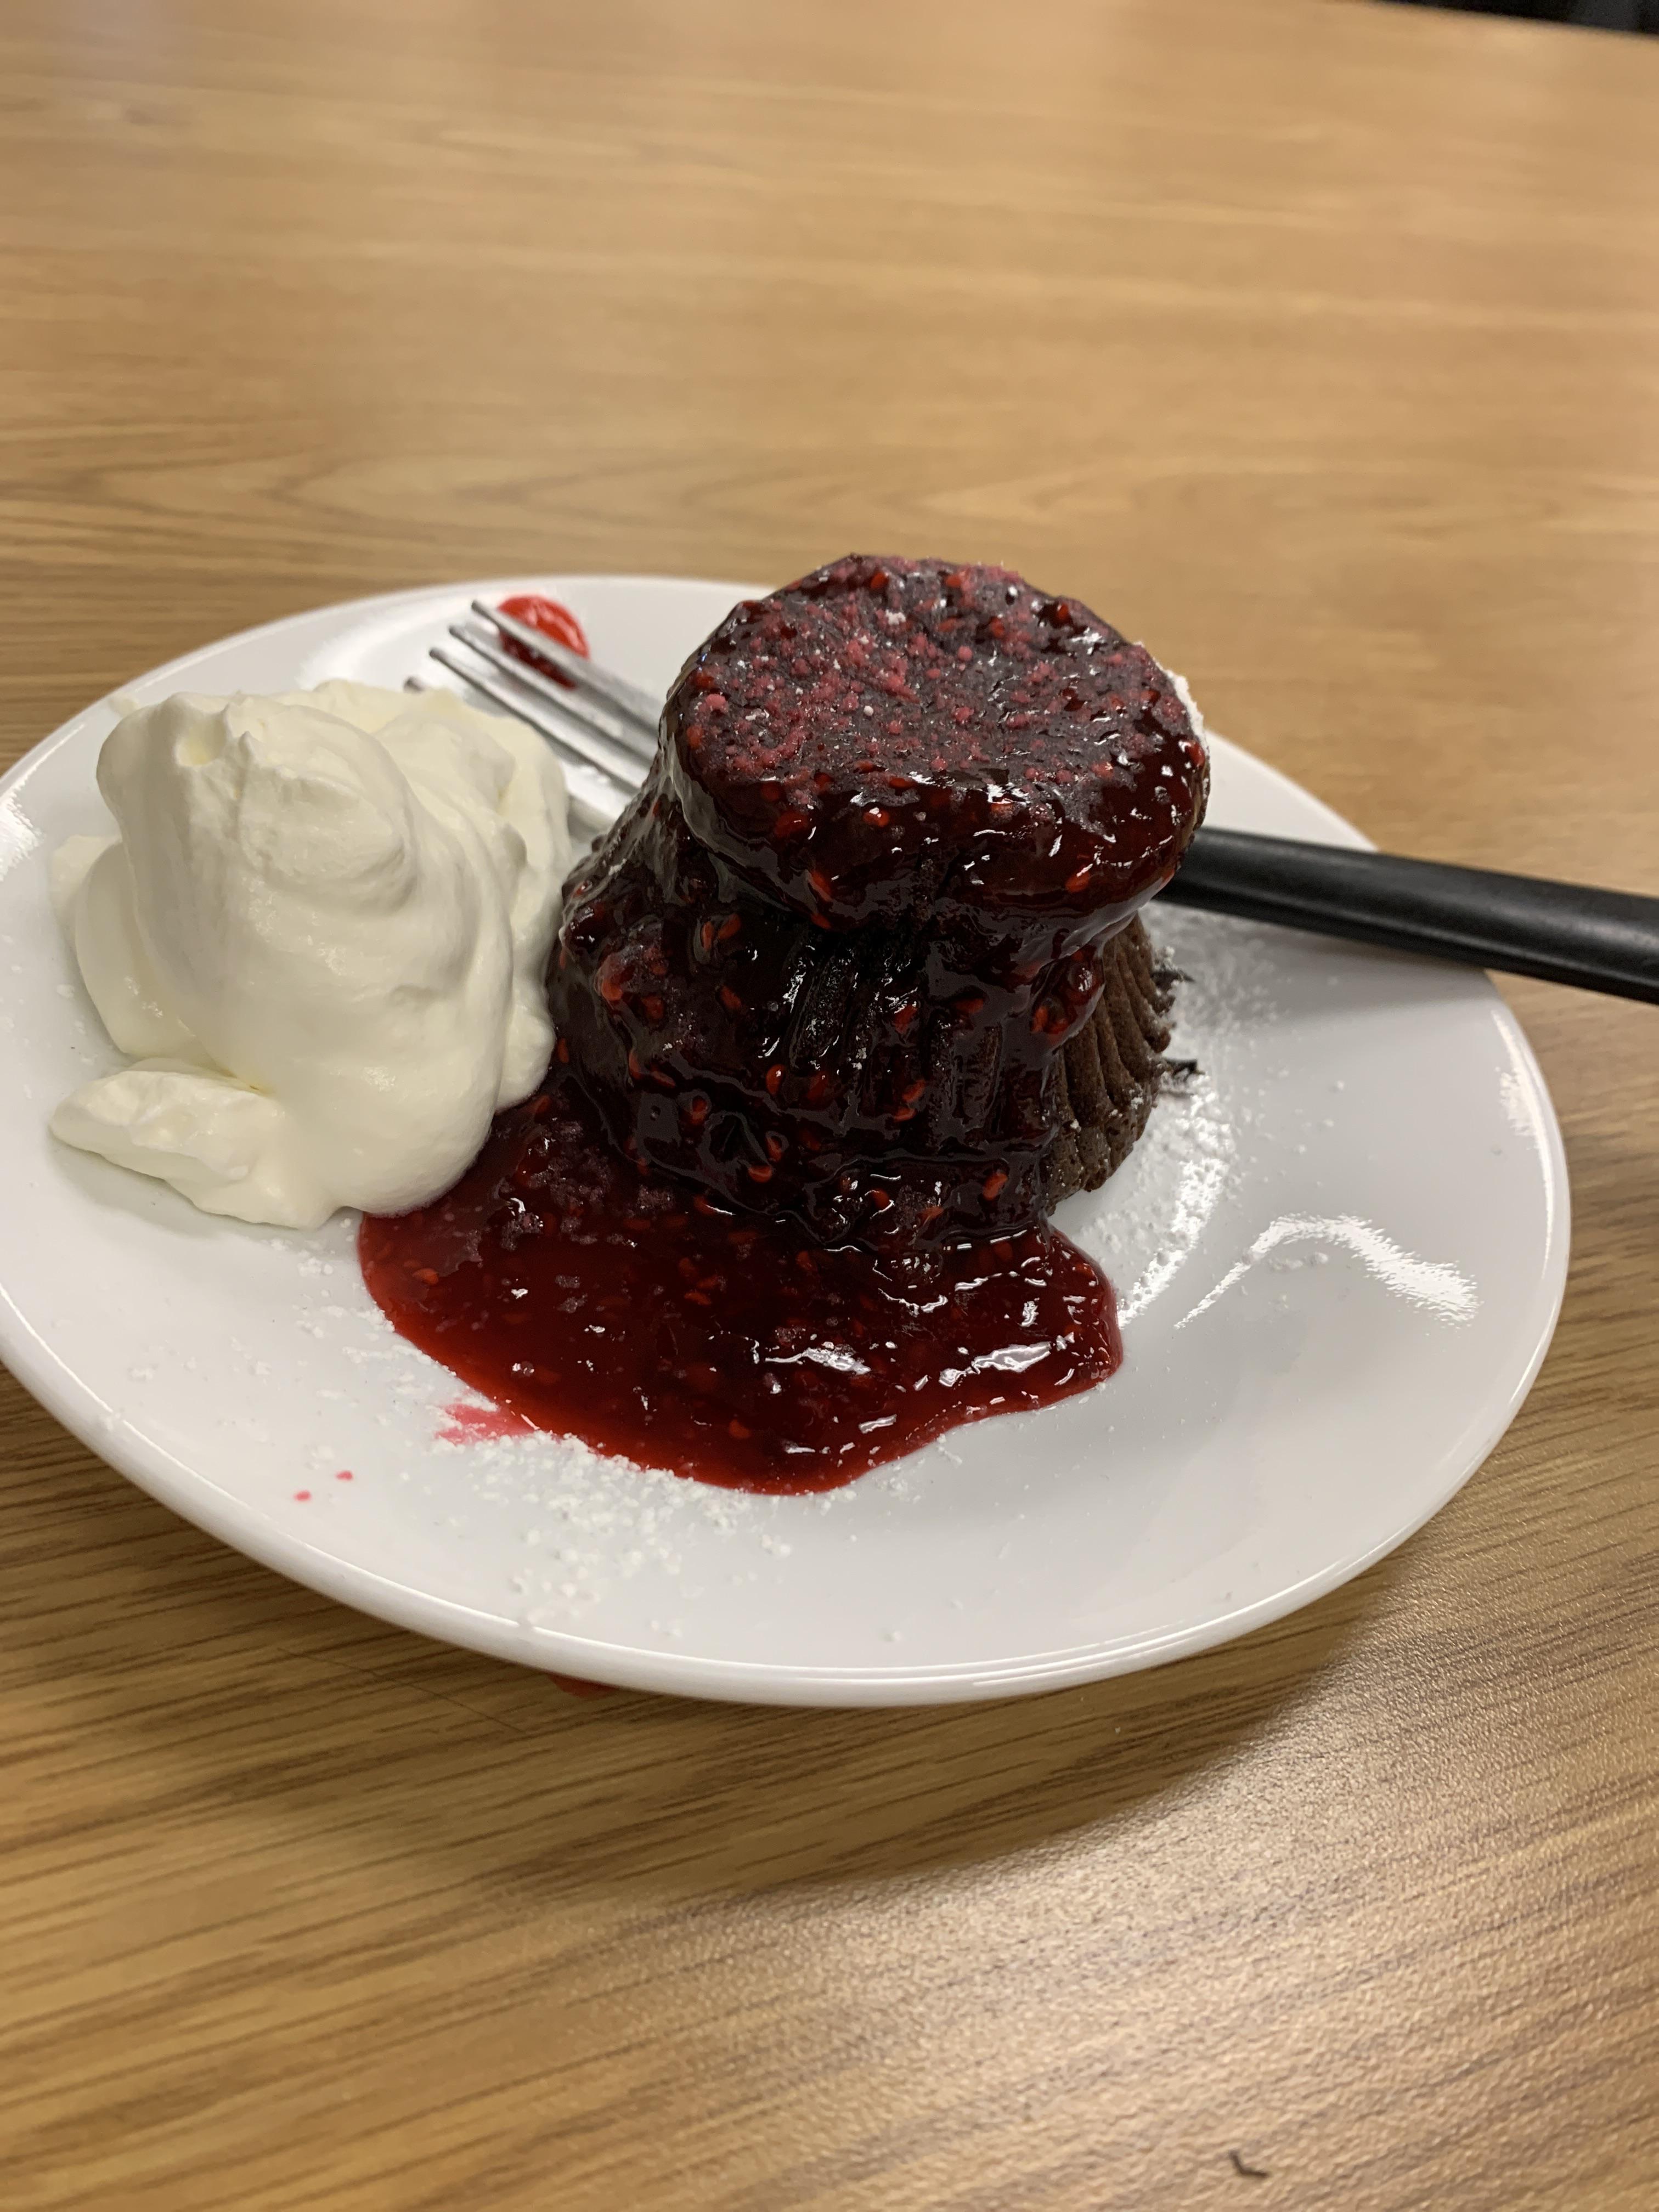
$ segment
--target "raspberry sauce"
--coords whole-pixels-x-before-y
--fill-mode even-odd
[[[359,1253],[369,1291],[398,1331],[498,1406],[540,1429],[576,1436],[599,1449],[724,1486],[780,1493],[832,1489],[965,1420],[1052,1402],[1102,1382],[1121,1359],[1110,1287],[1088,1261],[1051,1228],[927,1249],[816,1245],[783,1218],[731,1212],[708,1194],[643,1171],[614,1149],[585,1097],[556,1068],[544,1092],[500,1115],[479,1158],[456,1188],[422,1212],[362,1221]]]
[[[591,658],[590,648],[580,621],[572,611],[559,602],[535,594],[512,596],[500,603],[499,611],[568,650],[584,658]],[[503,633],[501,641],[507,652],[568,686],[571,681],[550,661],[543,659],[519,641]]]

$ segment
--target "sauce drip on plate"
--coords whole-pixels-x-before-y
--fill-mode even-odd
[[[642,1172],[611,1145],[587,1100],[556,1067],[545,1091],[499,1116],[482,1154],[459,1185],[428,1208],[402,1217],[364,1218],[359,1251],[369,1291],[399,1332],[496,1404],[538,1428],[577,1436],[596,1449],[728,1487],[786,1493],[831,1489],[970,1419],[1047,1404],[1102,1382],[1121,1359],[1111,1289],[1091,1263],[1053,1229],[891,1254],[860,1246],[817,1247],[781,1219],[729,1212],[705,1193]]]

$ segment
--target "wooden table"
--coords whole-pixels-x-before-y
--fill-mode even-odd
[[[483,0],[10,2],[0,27],[4,759],[119,679],[221,633],[334,598],[473,574],[561,566],[783,577],[852,546],[1004,559],[1085,597],[1190,674],[1213,721],[1400,848],[1659,889],[1659,48],[1589,33],[1367,6],[1152,0],[1044,4]],[[1626,2208],[1659,2202],[1655,1849],[1659,1025],[1652,1011],[1536,987],[1513,990],[1565,1121],[1577,1208],[1575,1266],[1558,1342],[1523,1414],[1469,1489],[1399,1555],[1340,1594],[1227,1650],[1099,1687],[978,1710],[835,1715],[563,1695],[546,1680],[374,1625],[246,1564],[125,1486],[1,1376],[0,2197],[9,2208],[781,2212],[1099,2212],[1102,2207]]]

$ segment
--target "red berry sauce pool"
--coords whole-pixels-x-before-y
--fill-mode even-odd
[[[1050,1403],[1104,1380],[1121,1359],[1110,1285],[1053,1229],[888,1255],[864,1246],[814,1246],[781,1219],[729,1212],[704,1192],[642,1171],[613,1148],[581,1092],[556,1069],[546,1091],[500,1115],[479,1158],[456,1188],[422,1212],[362,1221],[359,1251],[369,1292],[399,1332],[498,1406],[541,1429],[577,1436],[596,1449],[725,1486],[780,1493],[832,1489],[968,1419]]]

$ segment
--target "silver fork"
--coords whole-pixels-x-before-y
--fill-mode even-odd
[[[547,739],[566,765],[595,770],[615,796],[609,808],[590,802],[586,809],[603,820],[637,790],[655,750],[661,704],[636,686],[481,600],[470,604],[474,620],[449,624],[448,637],[467,650],[465,659],[442,643],[430,648],[429,658],[484,698],[534,728]],[[507,651],[504,639],[516,642],[568,678],[568,687]],[[419,678],[410,678],[404,688],[416,690],[428,688]]]
[[[1206,826],[1198,832],[1177,874],[1159,895],[1166,902],[1659,1003],[1659,898]],[[430,657],[477,692],[542,733],[568,764],[599,774],[600,786],[573,787],[573,798],[604,825],[638,788],[656,747],[659,707],[646,692],[479,600],[471,602],[476,622],[451,624],[448,635],[473,657],[465,661],[440,644]],[[501,640],[510,637],[569,678],[569,690],[507,652]],[[407,689],[428,688],[412,677]]]

